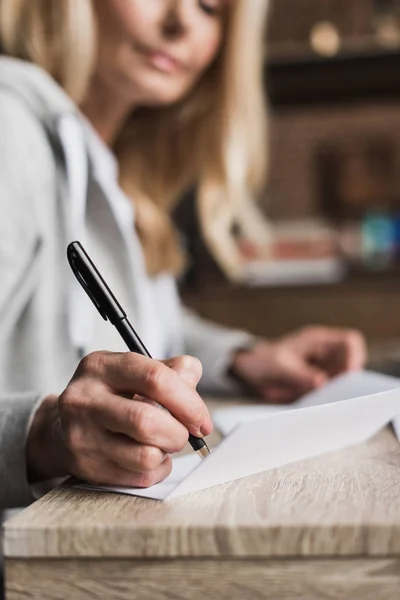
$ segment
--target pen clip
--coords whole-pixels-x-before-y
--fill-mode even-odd
[[[76,272],[74,271],[75,275],[87,294],[93,303],[104,320],[108,320],[107,314],[101,305],[94,296],[81,273],[77,271]]]
[[[78,255],[75,253],[74,248],[70,245],[67,250],[67,257],[73,272],[78,281],[99,312],[103,319],[107,321],[108,319],[107,313],[98,300],[94,296],[79,267],[80,260]]]

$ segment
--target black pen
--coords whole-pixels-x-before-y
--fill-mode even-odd
[[[77,279],[102,316],[104,320],[109,320],[116,328],[128,347],[130,351],[152,358],[147,349],[129,321],[125,312],[113,294],[100,273],[79,241],[76,241],[69,244],[67,248],[67,255],[69,263]],[[189,433],[189,443],[201,458],[205,458],[210,452],[205,440]]]

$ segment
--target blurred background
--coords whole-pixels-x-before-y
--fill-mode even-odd
[[[176,214],[189,254],[196,258],[182,283],[184,301],[204,316],[231,326],[242,327],[273,338],[308,323],[356,327],[364,332],[370,344],[372,366],[400,376],[400,0],[271,0],[270,18],[265,37],[265,81],[270,111],[270,170],[267,186],[259,200],[271,223],[274,242],[274,257],[271,263],[247,249],[249,260],[245,285],[236,285],[227,281],[209,255],[201,239],[192,202],[183,202]]]

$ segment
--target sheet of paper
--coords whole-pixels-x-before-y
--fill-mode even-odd
[[[169,479],[146,490],[133,488],[97,488],[86,486],[90,489],[101,489],[158,499],[168,499],[204,489],[283,465],[359,443],[367,439],[378,431],[400,413],[400,390],[394,390],[363,397],[289,411],[281,411],[241,424],[228,435],[206,460],[200,461],[193,455],[174,460],[174,470]]]
[[[261,418],[275,413],[279,411],[287,411],[307,407],[320,405],[373,394],[390,390],[400,387],[400,379],[368,371],[358,371],[337,377],[318,390],[304,396],[295,403],[288,405],[271,405],[249,404],[217,410],[212,415],[214,424],[225,437],[241,423]],[[400,419],[396,419],[393,424],[398,438],[400,439]]]

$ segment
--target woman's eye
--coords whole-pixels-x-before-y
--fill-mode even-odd
[[[200,0],[199,5],[202,10],[207,14],[212,15],[216,15],[220,13],[222,8],[222,4],[221,0]]]

